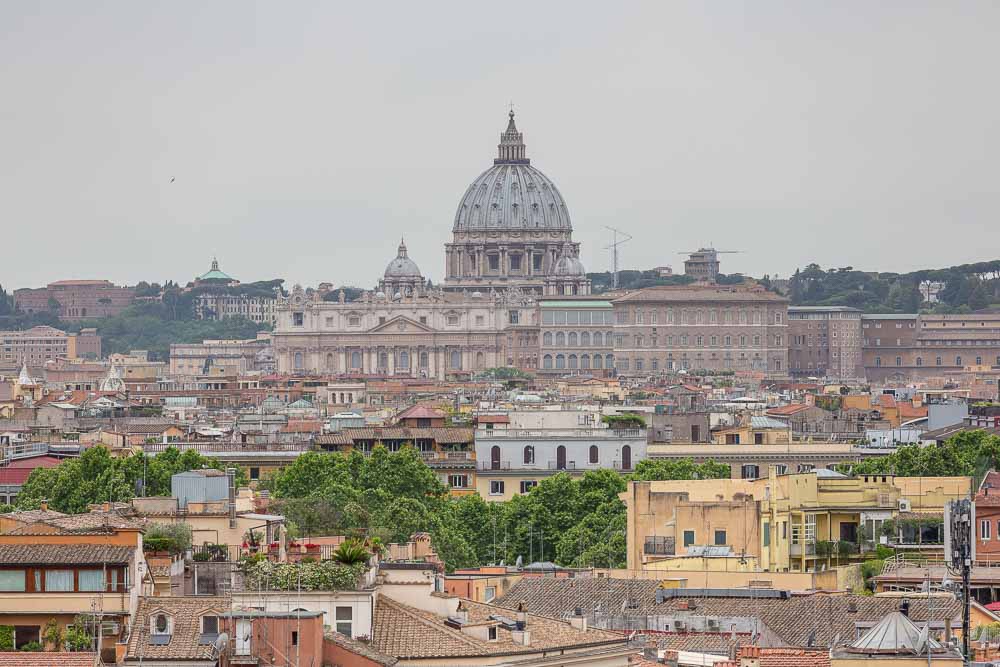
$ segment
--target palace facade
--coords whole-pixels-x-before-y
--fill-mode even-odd
[[[462,196],[455,217],[452,242],[445,245],[446,276],[441,288],[431,288],[402,241],[395,257],[389,262],[377,287],[348,303],[344,294],[295,287],[288,298],[279,297],[275,310],[274,347],[278,373],[370,374],[445,379],[499,366],[514,366],[527,370],[539,368],[539,330],[537,298],[589,295],[590,283],[579,257],[579,244],[573,241],[568,208],[555,184],[529,162],[521,133],[516,128],[512,111],[492,166],[477,177]]]

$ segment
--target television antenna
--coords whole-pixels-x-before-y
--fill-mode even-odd
[[[611,251],[612,261],[612,285],[613,289],[618,289],[619,255],[618,247],[623,244],[631,240],[633,236],[621,230],[608,226],[605,228],[612,232],[612,243],[604,248]],[[623,237],[619,241],[619,234]]]

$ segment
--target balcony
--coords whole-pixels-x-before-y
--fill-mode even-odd
[[[106,614],[129,614],[130,591],[126,588],[121,591],[104,593],[86,592],[41,592],[37,593],[15,592],[7,592],[0,594],[0,614],[76,614],[93,613],[94,604]]]
[[[646,439],[646,429],[575,428],[563,429],[543,429],[506,429],[476,430],[476,440],[511,439],[541,439],[564,438],[595,439]]]
[[[792,543],[789,547],[789,552],[791,556],[816,556],[816,546],[815,542],[809,542],[804,545],[797,543]]]

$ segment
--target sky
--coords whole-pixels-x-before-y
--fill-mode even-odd
[[[811,1],[503,2],[158,2],[0,2],[0,283],[9,289],[73,278],[188,282],[217,256],[224,271],[245,282],[279,277],[293,283],[374,286],[403,236],[424,275],[438,282],[459,198],[477,175],[491,165],[511,101],[533,165],[555,180],[567,203],[587,270],[608,270],[610,225],[634,236],[619,252],[622,268],[682,267],[682,252],[707,245],[742,252],[723,256],[722,272],[784,276],[807,263],[890,272],[938,267],[999,257],[1000,98],[995,69],[1000,60],[1000,2]]]

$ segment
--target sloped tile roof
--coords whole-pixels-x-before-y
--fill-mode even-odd
[[[406,440],[413,441],[419,439],[433,440],[442,444],[471,443],[474,439],[474,432],[473,428],[454,427],[420,428],[396,427],[354,427],[342,429],[339,433],[318,436],[314,441],[319,445],[351,444],[356,441],[365,440],[371,441],[380,440]]]
[[[400,662],[397,658],[382,653],[376,650],[367,643],[355,640],[345,635],[335,632],[327,632],[324,637],[325,641],[331,642],[346,650],[361,656],[386,667],[390,667]]]
[[[133,628],[128,644],[127,656],[129,660],[211,660],[212,646],[198,643],[201,633],[201,617],[205,615],[221,615],[231,610],[231,599],[223,597],[144,597],[140,598],[133,624]],[[163,612],[173,621],[173,629],[169,643],[162,645],[151,644],[149,640],[152,616]]]
[[[618,633],[595,629],[579,630],[560,620],[529,614],[527,624],[532,639],[529,646],[514,643],[511,632],[498,626],[498,641],[486,641],[464,633],[460,630],[446,626],[443,618],[380,595],[375,608],[372,646],[381,653],[407,659],[446,657],[464,657],[529,653],[573,647],[625,644],[625,637]],[[514,610],[465,600],[464,604],[468,607],[470,624],[491,624],[490,615],[498,614],[513,618]]]
[[[129,562],[134,551],[132,547],[99,545],[4,544],[0,546],[0,563],[23,565],[40,565],[44,564],[69,565],[90,565],[106,563],[113,564],[124,564]]]

